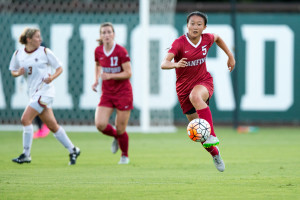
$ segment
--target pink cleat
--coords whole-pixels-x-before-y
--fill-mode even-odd
[[[44,124],[43,124],[41,129],[40,132],[41,136],[39,137],[43,137],[42,138],[47,136],[50,132],[49,128]]]
[[[33,137],[34,139],[39,138],[43,138],[47,136],[48,135],[50,131],[48,127],[44,124],[43,124],[41,129],[37,130],[34,134]]]
[[[41,137],[41,129],[39,129],[34,133],[33,138],[34,139],[36,139]]]

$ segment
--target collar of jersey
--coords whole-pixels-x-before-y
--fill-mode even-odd
[[[190,41],[190,40],[187,35],[187,34],[186,32],[185,36],[187,40],[193,47],[197,48],[200,44],[202,40],[202,36],[200,36],[200,40],[199,41],[196,45]]]
[[[107,57],[111,55],[114,50],[115,46],[116,46],[116,42],[114,40],[114,43],[112,49],[108,52],[105,51],[104,44],[103,47],[103,51],[104,53]]]

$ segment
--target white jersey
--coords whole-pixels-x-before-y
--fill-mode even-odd
[[[52,69],[56,70],[58,68],[62,66],[61,62],[57,58],[50,49],[41,46],[33,52],[29,53],[26,52],[24,47],[20,48],[21,49],[16,50],[11,59],[10,63],[9,70],[13,71],[17,71],[19,68],[24,67],[25,71],[24,76],[27,81],[28,88],[28,92],[31,98],[35,95],[43,96],[54,97],[55,91],[53,83],[46,84],[43,80],[47,77],[52,73]]]

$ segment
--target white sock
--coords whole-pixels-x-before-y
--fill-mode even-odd
[[[26,156],[30,156],[31,146],[32,146],[33,134],[33,125],[31,124],[32,125],[24,126],[23,127],[23,152]]]
[[[58,131],[55,133],[54,134],[55,138],[62,144],[63,144],[64,147],[68,149],[70,153],[71,153],[75,152],[73,150],[74,146],[73,144],[67,135],[65,131],[62,127],[59,127]]]

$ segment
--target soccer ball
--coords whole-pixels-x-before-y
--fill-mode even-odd
[[[196,142],[205,142],[209,136],[211,132],[211,128],[209,123],[206,120],[198,118],[193,120],[188,124],[187,129],[187,133],[190,139]]]

